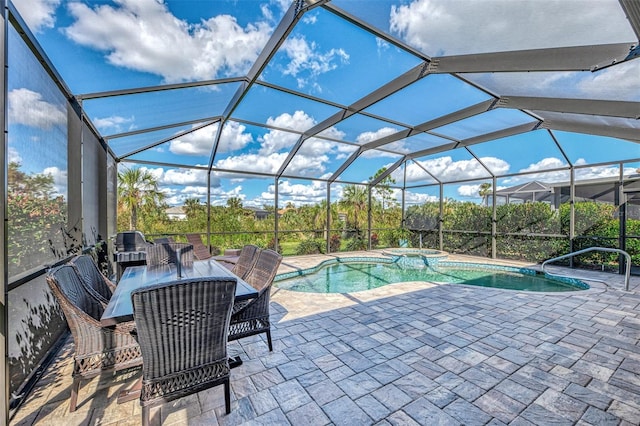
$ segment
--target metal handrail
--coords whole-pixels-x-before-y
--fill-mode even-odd
[[[630,275],[631,265],[631,256],[625,251],[620,249],[599,247],[590,247],[585,249],[584,249],[544,261],[541,266],[542,272],[549,275],[553,275],[560,276],[557,274],[552,274],[545,272],[544,268],[546,264],[552,262],[560,260],[566,258],[571,257],[588,252],[593,251],[615,252],[622,254],[626,257],[625,287],[625,291],[629,290]]]

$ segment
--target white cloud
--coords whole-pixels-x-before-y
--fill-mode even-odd
[[[640,101],[640,63],[640,59],[636,59],[625,63],[621,63],[616,65],[594,73],[590,73],[578,84],[578,88],[584,93],[593,98],[612,98],[611,94],[616,94],[615,100],[629,100]]]
[[[318,52],[318,45],[314,42],[309,43],[304,37],[294,37],[286,40],[282,47],[290,61],[282,71],[283,75],[289,75],[293,77],[297,77],[298,85],[301,88],[314,81],[320,75],[336,69],[338,66],[337,62],[348,63],[349,59],[349,55],[341,48],[333,48],[323,53]]]
[[[546,170],[556,168],[560,168],[569,166],[565,162],[560,159],[553,157],[549,157],[543,159],[524,168],[519,171],[524,173],[529,172],[540,170]]]
[[[116,0],[114,5],[98,4],[92,8],[80,2],[71,2],[68,6],[70,14],[75,18],[75,22],[65,29],[65,34],[75,42],[106,53],[108,61],[113,65],[162,76],[166,82],[212,79],[224,75],[245,74],[269,38],[272,28],[266,21],[248,24],[243,28],[232,15],[218,15],[196,24],[190,24],[173,16],[163,2],[155,0]]]
[[[439,201],[439,197],[434,195],[405,191],[405,204],[408,205],[422,204],[428,202],[434,202]]]
[[[23,159],[22,158],[19,152],[13,147],[9,146],[8,149],[8,162],[18,163],[22,164]]]
[[[487,177],[488,173],[475,159],[454,161],[450,156],[445,156],[418,162],[421,166],[442,181],[448,182],[460,180]],[[506,173],[509,169],[509,164],[505,161],[501,159],[493,157],[483,157],[479,159],[491,170],[498,175]]]
[[[287,153],[272,153],[268,155],[254,154],[244,154],[221,159],[215,162],[215,168],[219,169],[240,170],[270,174],[278,170],[278,169],[283,163],[287,156]]]
[[[29,28],[35,33],[39,32],[45,28],[53,28],[55,23],[55,10],[60,4],[62,0],[20,0],[12,2]]]
[[[463,197],[472,198],[483,198],[479,194],[481,184],[467,184],[465,185],[460,185],[457,190],[458,194]],[[497,186],[496,190],[501,190],[507,188],[504,186]]]
[[[173,153],[183,155],[191,155],[195,156],[210,155],[219,125],[218,123],[201,128],[171,141],[169,150]],[[218,148],[218,153],[232,152],[243,148],[254,140],[250,133],[245,133],[246,126],[236,122],[228,122],[223,128],[220,141]]]
[[[67,119],[66,111],[64,107],[60,105],[55,105],[44,100],[41,94],[25,88],[11,90],[8,94],[8,114],[10,123],[23,125],[48,130],[57,125],[66,125]]]
[[[135,129],[135,118],[136,117],[132,116],[128,118],[119,116],[109,116],[111,117],[99,118],[94,118],[92,121],[93,123],[100,132],[104,134],[115,134],[133,130]]]
[[[193,169],[169,169],[164,172],[160,180],[161,184],[172,185],[192,185],[197,184],[206,185],[207,181],[207,173],[205,170]]]
[[[67,193],[68,183],[67,174],[67,170],[62,170],[54,166],[45,168],[42,173],[44,175],[49,175],[53,177],[53,182],[56,195],[60,195],[66,197]]]
[[[398,132],[398,130],[394,128],[388,127],[384,127],[374,131],[370,131],[359,134],[356,138],[356,142],[359,144],[365,144],[382,138]]]
[[[295,205],[312,204],[318,203],[326,199],[326,182],[314,181],[307,185],[305,184],[291,184],[289,180],[280,181],[279,188],[279,198],[280,204],[285,204],[289,201],[293,202]],[[269,185],[267,191],[262,193],[262,198],[274,200],[275,198],[275,185]]]
[[[413,0],[406,4],[391,7],[390,20],[390,30],[394,34],[431,55],[450,55],[523,49],[615,43],[622,41],[635,41],[635,37],[618,2],[613,0],[581,1],[550,0],[526,2],[520,1],[502,2],[488,1]]]

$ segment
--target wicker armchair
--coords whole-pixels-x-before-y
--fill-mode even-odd
[[[103,328],[100,324],[100,318],[104,310],[102,305],[88,293],[75,267],[67,264],[53,269],[47,274],[46,280],[61,307],[72,334],[75,346],[74,363],[72,375],[73,379],[69,411],[72,412],[76,410],[78,392],[82,379],[89,379],[99,375],[106,371],[118,371],[140,366],[142,362],[140,347],[131,335],[131,323],[113,328]]]
[[[266,333],[269,351],[273,350],[270,328],[269,306],[270,300],[270,292],[274,277],[282,260],[282,256],[273,250],[267,249],[259,250],[254,266],[244,278],[244,280],[254,287],[259,293],[258,297],[250,300],[244,301],[234,304],[229,331],[229,341],[235,340],[257,334]]]
[[[101,273],[92,257],[88,255],[78,255],[69,262],[76,267],[80,277],[81,277],[89,292],[102,303],[106,306],[117,286]]]
[[[135,323],[144,360],[142,386],[140,401],[142,408],[142,424],[148,425],[151,407],[219,385],[224,384],[226,414],[230,413],[230,370],[227,352],[227,337],[231,312],[237,283],[235,278],[205,278],[176,281],[134,291],[132,297]]]
[[[208,247],[203,244],[200,234],[190,233],[192,234],[186,234],[187,241],[193,246],[195,258],[199,260],[204,260],[208,259],[212,257]]]
[[[233,268],[232,267],[232,272],[237,276],[244,279],[255,264],[257,260],[260,250],[257,246],[253,245],[246,245],[241,249],[240,255]]]
[[[178,264],[177,253],[179,248],[181,251],[181,261],[182,265],[189,265],[193,263],[193,245],[186,243],[167,243],[163,244],[150,245],[147,249],[146,260],[147,265],[151,266],[155,265],[172,264]]]

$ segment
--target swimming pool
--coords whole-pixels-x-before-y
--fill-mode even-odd
[[[548,278],[532,269],[458,262],[440,261],[431,263],[420,257],[410,258],[352,260],[344,258],[321,263],[318,267],[279,276],[275,285],[280,288],[295,291],[321,293],[347,293],[373,289],[394,283],[414,281],[426,281],[440,283],[462,284],[522,291],[545,292],[562,292],[589,289],[588,285],[578,280],[569,278],[555,279]]]

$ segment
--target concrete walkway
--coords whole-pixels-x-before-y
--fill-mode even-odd
[[[640,277],[632,277],[631,292],[623,291],[623,276],[574,270],[566,272],[588,278],[605,280],[608,284],[594,283],[591,290],[567,293],[531,293],[458,285],[439,285],[431,283],[404,283],[346,295],[327,295],[296,293],[276,288],[272,290],[273,352],[269,353],[263,335],[230,344],[230,353],[243,355],[244,364],[232,371],[232,413],[224,416],[222,387],[177,400],[156,413],[166,425],[328,425],[551,425],[640,425]],[[80,390],[78,411],[69,414],[71,341],[16,415],[12,424],[72,425],[91,424],[114,425],[139,425],[142,412],[137,401],[116,405],[117,392],[133,384],[138,373],[118,377],[116,384],[111,377],[94,380]],[[286,257],[281,271],[310,267],[328,256]],[[487,261],[453,255],[455,260]]]

